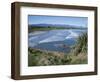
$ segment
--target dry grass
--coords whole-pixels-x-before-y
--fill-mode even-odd
[[[66,54],[64,53],[54,52],[43,50],[45,51],[38,49],[34,49],[30,48],[29,50],[28,61],[28,65],[31,66],[41,66],[56,65],[63,65],[78,64],[86,64],[87,62],[87,57],[86,53],[81,53],[77,55],[74,55],[74,53]]]
[[[88,61],[87,57],[87,53],[80,53],[77,55],[69,55],[71,59],[72,59],[71,64],[87,64],[88,63],[87,59]]]

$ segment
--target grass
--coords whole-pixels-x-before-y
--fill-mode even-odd
[[[84,33],[78,37],[77,40],[76,44],[74,45],[73,50],[72,50],[75,55],[79,54],[80,53],[87,53],[87,36],[88,38],[87,33]]]
[[[53,65],[62,65],[69,64],[71,60],[69,57],[68,57],[63,53],[56,52],[44,51],[42,50],[29,48],[29,52],[28,56],[29,54],[28,65],[31,66],[40,66]]]
[[[77,40],[76,44],[74,45],[69,53],[55,52],[43,50],[31,48],[28,48],[28,65],[31,66],[41,66],[56,65],[64,65],[79,64],[87,64],[87,33],[84,33],[78,37]]]

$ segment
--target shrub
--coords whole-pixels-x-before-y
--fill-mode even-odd
[[[78,37],[77,40],[77,41],[74,47],[73,51],[75,54],[76,55],[77,55],[82,52],[83,54],[83,52],[86,53],[87,51],[87,36],[88,38],[87,33],[84,33]]]

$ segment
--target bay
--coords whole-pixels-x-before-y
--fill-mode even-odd
[[[80,29],[65,29],[67,30],[63,29],[65,30],[61,29],[63,30],[56,30],[42,31],[36,31],[28,34],[28,47],[39,49],[43,50],[54,51],[67,53],[70,52],[71,48],[71,46],[73,46],[76,42],[77,39],[82,33],[87,32],[87,29],[82,30]]]

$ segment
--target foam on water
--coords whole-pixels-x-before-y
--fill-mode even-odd
[[[48,37],[45,39],[41,41],[38,42],[40,43],[44,43],[56,41],[61,41],[65,40],[65,38],[68,34],[69,36],[69,32],[65,30],[59,30],[61,31],[56,30],[58,31],[54,30],[51,32],[55,32],[54,33],[52,36]]]
[[[64,39],[76,38],[79,36],[77,33],[71,30],[69,31],[70,33],[71,34]]]
[[[37,45],[38,44],[51,42],[58,41],[62,41],[73,38],[77,38],[79,34],[76,32],[72,30],[50,30],[52,31],[48,31],[40,34],[34,35],[30,37],[29,36],[28,42],[30,43],[28,43],[30,47],[33,47]]]

